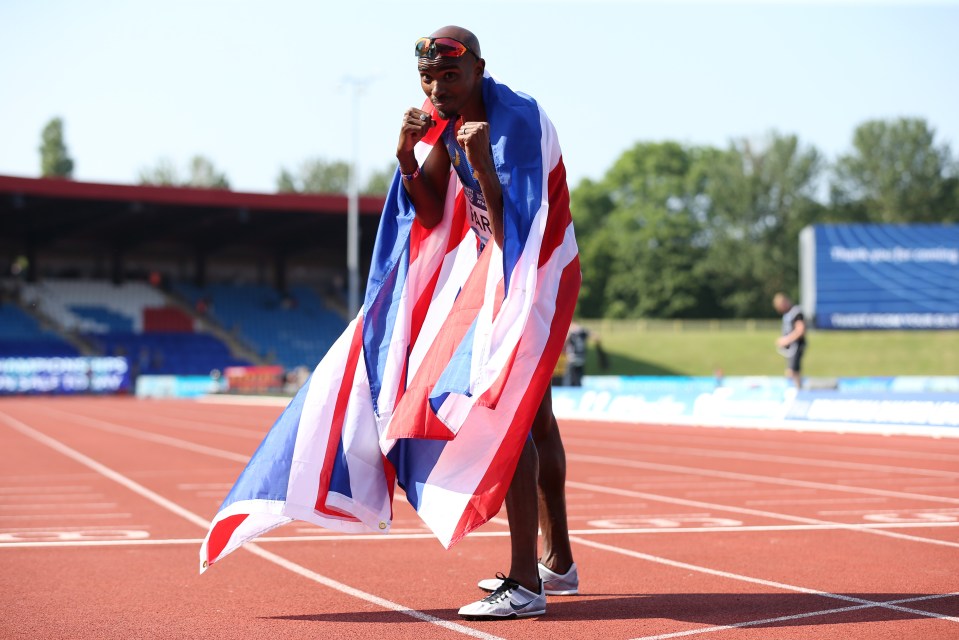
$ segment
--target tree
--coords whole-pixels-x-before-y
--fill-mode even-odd
[[[583,277],[579,296],[578,313],[586,317],[603,317],[606,298],[606,285],[612,269],[612,248],[610,227],[603,222],[608,219],[614,208],[609,191],[601,184],[585,178],[570,194],[571,201],[570,205],[576,232]]]
[[[758,145],[746,139],[735,141],[726,149],[680,145],[674,142],[637,144],[622,155],[599,183],[585,179],[571,194],[571,205],[577,232],[583,276],[579,312],[586,317],[750,317],[771,315],[770,297],[778,290],[794,292],[798,285],[798,235],[802,227],[823,217],[824,210],[815,198],[824,163],[816,149],[802,147],[796,137],[772,133]]]
[[[42,141],[39,150],[41,158],[41,173],[42,177],[72,178],[74,162],[69,156],[64,140],[63,129],[63,122],[60,117],[52,118],[42,131]]]
[[[701,241],[701,225],[693,210],[694,196],[688,190],[693,154],[677,143],[639,143],[622,155],[599,183],[585,180],[570,194],[584,277],[579,312],[586,317],[675,317],[702,316],[711,305],[706,284],[697,274],[704,247]]]
[[[853,136],[853,150],[838,159],[831,191],[832,204],[837,210],[846,212],[848,218],[883,223],[959,221],[956,161],[952,159],[948,145],[935,143],[935,130],[922,118],[900,118],[895,120],[876,120],[865,122],[856,129]]]
[[[145,185],[172,186],[179,186],[180,182],[178,172],[174,163],[168,158],[161,158],[154,167],[147,168],[143,168],[139,171],[138,182]]]
[[[281,192],[320,193],[336,193],[343,194],[348,193],[350,164],[344,161],[328,161],[322,158],[313,158],[303,162],[294,175],[283,167],[277,181],[277,190]]]
[[[139,173],[139,184],[217,189],[230,189],[228,178],[221,172],[216,169],[211,160],[201,155],[196,155],[191,158],[188,168],[186,179],[182,179],[174,163],[169,158],[161,158],[154,167],[141,169]]]
[[[276,181],[278,193],[328,193],[347,194],[349,187],[350,163],[340,160],[330,161],[320,158],[315,158],[303,162],[295,174],[283,167]],[[375,170],[359,190],[362,195],[384,195],[389,192],[396,169],[395,161],[385,166],[382,170]]]
[[[701,154],[693,171],[696,191],[701,193],[699,213],[705,223],[707,250],[701,268],[712,289],[721,314],[739,317],[758,317],[771,315],[771,298],[776,291],[787,291],[797,298],[799,263],[798,236],[802,228],[822,217],[824,207],[815,199],[824,168],[823,156],[814,148],[801,146],[797,137],[772,132],[758,145],[747,139],[734,140],[727,150],[714,150]]]
[[[189,171],[189,178],[183,186],[198,188],[229,189],[230,187],[229,182],[225,174],[217,170],[211,161],[207,158],[201,155],[196,155],[190,160]]]
[[[361,190],[362,193],[370,195],[384,195],[389,192],[396,170],[396,162],[394,161],[387,164],[382,170],[374,171],[367,180],[365,185]]]
[[[281,169],[280,174],[277,179],[277,191],[281,193],[293,193],[298,191],[295,179],[291,173],[285,169]]]

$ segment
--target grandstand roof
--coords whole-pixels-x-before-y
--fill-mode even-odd
[[[0,253],[87,249],[95,251],[130,251],[149,245],[215,252],[227,248],[238,249],[253,248],[259,251],[281,251],[288,255],[301,251],[344,250],[347,212],[347,196],[331,194],[275,194],[240,192],[226,190],[91,183],[70,180],[0,176]],[[362,244],[371,247],[384,200],[381,196],[364,196],[359,199]]]

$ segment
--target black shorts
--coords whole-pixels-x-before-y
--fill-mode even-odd
[[[789,370],[797,373],[801,371],[801,362],[805,349],[805,343],[797,344],[795,351],[787,359],[787,367]]]

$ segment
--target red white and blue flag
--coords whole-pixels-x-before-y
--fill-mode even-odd
[[[455,172],[451,170],[443,222],[429,230],[419,224],[397,171],[385,206],[377,236],[363,309],[332,347],[272,427],[220,507],[200,551],[201,570],[261,534],[296,519],[347,532],[389,532],[394,488],[398,484],[417,513],[447,548],[495,515],[502,505],[520,453],[563,346],[575,306],[581,278],[564,168],[555,130],[537,103],[487,75],[483,87],[494,161],[503,189],[504,213],[503,247],[489,241],[481,252],[468,220],[464,195]],[[421,166],[446,125],[433,113],[438,124],[415,148]]]

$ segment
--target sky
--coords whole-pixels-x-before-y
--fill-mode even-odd
[[[850,150],[854,127],[870,119],[922,117],[935,129],[937,143],[959,150],[959,1],[919,2],[767,2],[584,0],[471,0],[431,4],[399,1],[217,0],[116,1],[0,0],[0,175],[38,177],[40,134],[49,119],[61,116],[76,180],[132,184],[141,171],[167,159],[185,173],[190,157],[204,154],[227,176],[234,190],[272,192],[281,169],[295,170],[307,159],[356,160],[361,183],[374,171],[393,166],[402,112],[423,102],[412,48],[415,40],[446,24],[462,25],[478,35],[488,70],[513,88],[537,98],[557,128],[571,187],[585,178],[600,179],[621,154],[636,143],[668,140],[725,147],[734,139],[762,140],[771,131],[798,136],[802,144],[818,148],[829,161]]]

